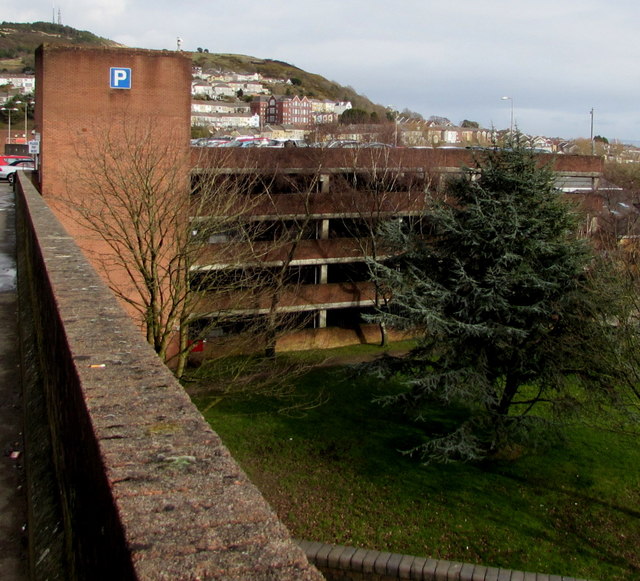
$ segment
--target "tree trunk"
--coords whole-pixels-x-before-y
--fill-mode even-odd
[[[388,339],[388,335],[386,325],[382,320],[379,324],[380,336],[380,346],[384,348],[387,344]]]
[[[499,416],[507,417],[513,400],[518,390],[520,384],[515,375],[511,374],[507,374],[505,387],[499,402],[493,411]]]
[[[181,322],[179,333],[179,347],[178,358],[176,368],[174,373],[177,378],[181,378],[185,369],[190,350],[188,344],[188,339],[189,327],[187,323]]]

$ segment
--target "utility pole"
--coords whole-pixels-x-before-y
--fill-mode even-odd
[[[513,98],[510,96],[504,96],[500,98],[502,99],[500,100],[506,100],[510,101],[510,137],[513,138],[514,115],[514,107]]]
[[[592,107],[590,111],[590,131],[591,151],[591,155],[595,155],[594,129],[594,108]]]

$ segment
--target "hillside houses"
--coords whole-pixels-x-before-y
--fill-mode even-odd
[[[219,73],[205,73],[199,68],[194,68],[192,86],[192,95],[206,95],[213,99],[220,98],[237,96],[240,91],[242,95],[249,96],[253,96],[270,94],[271,92],[267,85],[273,82],[284,83],[288,81],[264,79],[260,73],[250,73],[246,74],[229,72]]]
[[[197,66],[193,71],[193,78],[191,90],[194,100],[192,106],[192,125],[207,127],[213,130],[232,127],[235,118],[239,127],[263,127],[267,125],[286,125],[299,128],[312,125],[337,123],[340,114],[352,107],[351,102],[315,99],[297,96],[277,96],[272,94],[273,85],[291,85],[291,80],[266,78],[259,73],[205,72]],[[205,106],[208,101],[228,104],[227,107]],[[248,103],[238,100],[240,97],[253,99]]]
[[[18,73],[0,72],[0,87],[4,87],[0,94],[0,102],[4,102],[13,96],[33,93],[35,90],[35,76],[22,73]]]
[[[261,126],[259,116],[246,113],[200,113],[198,114],[192,114],[192,125],[210,128],[214,130],[238,128],[253,128],[257,129]]]
[[[336,102],[329,100],[318,100],[295,96],[258,96],[248,103],[238,100],[229,101],[207,100],[199,99],[192,101],[192,125],[212,127],[220,126],[224,117],[232,113],[238,115],[251,117],[253,124],[255,118],[259,122],[255,126],[276,125],[290,125],[296,127],[306,127],[321,124],[336,124],[340,114],[351,107],[351,102]],[[247,126],[243,120],[241,126]]]

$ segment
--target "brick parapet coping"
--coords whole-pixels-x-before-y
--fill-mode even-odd
[[[318,567],[330,581],[392,581],[401,580],[428,581],[585,581],[570,577],[512,570],[441,560],[417,557],[400,554],[306,541],[298,540],[298,544],[304,549],[308,559]]]
[[[20,310],[33,313],[29,321],[21,321],[21,326],[33,326],[34,346],[23,365],[28,368],[38,366],[51,436],[55,474],[59,489],[68,579],[89,579],[169,581],[215,579],[268,580],[322,580],[322,576],[308,561],[286,529],[172,376],[144,339],[31,184],[20,177],[16,194],[19,271]],[[39,445],[26,439],[26,454]]]

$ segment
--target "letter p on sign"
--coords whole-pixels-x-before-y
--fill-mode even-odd
[[[110,88],[115,89],[131,89],[131,68],[110,67]]]

